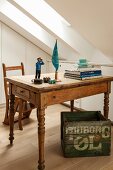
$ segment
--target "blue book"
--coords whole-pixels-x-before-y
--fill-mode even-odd
[[[75,74],[81,76],[86,76],[84,75],[88,76],[89,74],[89,76],[94,74],[97,75],[101,75],[102,73],[102,71],[100,70],[96,70],[82,71],[73,70],[75,71],[67,70],[65,70],[65,73],[70,74]]]
[[[103,76],[101,75],[96,75],[88,76],[84,77],[86,76],[81,77],[77,75],[69,74],[65,73],[64,76],[66,78],[75,79],[80,80],[84,80],[96,78],[101,78]]]
[[[91,73],[87,74],[79,75],[78,76],[83,78],[84,77],[98,76],[103,75],[100,73]],[[77,75],[76,74],[76,76],[77,76]]]

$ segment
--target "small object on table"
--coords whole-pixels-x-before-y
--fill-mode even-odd
[[[34,84],[42,84],[44,82],[42,81],[44,80],[40,79],[41,73],[41,66],[45,64],[44,63],[41,57],[38,57],[37,59],[36,66],[36,70],[35,79],[31,80]],[[38,77],[38,78],[37,79],[37,77]]]
[[[45,84],[46,83],[50,83],[48,82],[52,79],[49,77],[45,77],[43,79]]]
[[[35,78],[36,80],[38,76],[38,79],[40,79],[41,73],[41,66],[45,64],[44,63],[41,57],[39,57],[37,58],[36,67],[36,71]]]
[[[30,80],[35,84],[42,84],[43,82],[43,80],[41,79],[35,79],[37,78]]]
[[[86,59],[79,59],[78,66],[78,68],[85,68],[83,67],[87,68],[88,67],[88,63]]]
[[[50,79],[49,84],[55,84],[56,82],[56,80],[54,79],[52,80],[51,81]]]

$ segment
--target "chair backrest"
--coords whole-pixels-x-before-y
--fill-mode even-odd
[[[22,62],[21,61],[21,65],[17,66],[7,66],[3,63],[2,62],[3,71],[4,83],[4,87],[6,99],[8,96],[8,92],[9,94],[8,89],[9,85],[5,78],[6,76],[7,78],[7,74],[9,71],[13,71],[20,70],[20,74],[23,75],[25,75],[24,68],[24,66]]]

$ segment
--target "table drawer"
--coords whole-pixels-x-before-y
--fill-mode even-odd
[[[36,93],[35,92],[31,92],[30,90],[30,97],[29,101],[33,104],[35,105],[36,99]]]
[[[18,95],[19,93],[19,96],[26,97],[24,98],[28,99],[30,98],[30,94],[29,90],[27,90],[23,88],[16,86],[16,89],[15,90]]]

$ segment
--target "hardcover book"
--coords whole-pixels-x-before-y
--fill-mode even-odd
[[[65,70],[65,73],[70,74],[74,74],[82,76],[85,75],[93,75],[93,74],[97,75],[101,75],[102,71],[100,70],[90,70],[84,71],[72,70],[74,71],[69,70]]]

